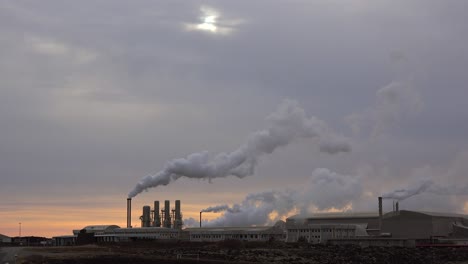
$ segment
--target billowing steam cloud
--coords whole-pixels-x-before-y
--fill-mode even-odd
[[[296,190],[269,191],[247,195],[243,201],[230,207],[226,205],[215,206],[202,210],[205,211],[224,211],[223,215],[211,221],[205,221],[203,226],[233,226],[256,225],[270,225],[294,212],[307,213],[310,208],[314,210],[340,209],[360,197],[362,193],[360,181],[360,177],[355,177],[339,174],[323,168],[315,169],[310,179],[302,189]],[[195,219],[187,219],[183,221],[187,225],[191,224],[196,225]]]
[[[219,206],[215,206],[209,207],[205,209],[201,210],[201,212],[212,212],[216,213],[226,211],[233,213],[241,212],[239,206],[233,206],[232,208],[227,205],[217,205]]]
[[[351,150],[351,146],[348,139],[340,136],[330,136],[323,139],[322,139],[319,145],[320,151],[323,152],[331,154],[335,154],[341,152],[350,152]]]
[[[431,180],[422,180],[421,182],[414,186],[410,187],[406,189],[400,189],[393,191],[393,192],[382,195],[382,198],[386,199],[390,199],[402,201],[403,200],[426,191],[434,184]]]
[[[425,192],[440,195],[468,195],[468,185],[462,186],[457,186],[453,185],[449,186],[445,186],[438,184],[434,183],[433,180],[425,179],[420,181],[412,186],[405,189],[399,189],[389,193],[383,195],[382,198],[387,199],[399,200],[400,201],[408,198]]]
[[[290,191],[269,191],[265,192],[257,193],[247,195],[243,201],[239,204],[234,204],[232,208],[239,208],[236,211],[226,210],[223,215],[211,221],[205,221],[204,226],[230,226],[253,225],[259,225],[272,224],[286,215],[295,208],[295,201],[296,201],[294,192]],[[183,221],[186,223],[190,223],[190,219],[189,221]]]
[[[362,129],[362,128],[370,125],[372,138],[378,136],[386,132],[390,128],[396,125],[401,119],[419,112],[423,105],[420,94],[409,82],[399,82],[395,81],[379,89],[376,93],[376,102],[375,106],[362,113],[356,113],[346,117],[347,121],[355,133],[359,133]]]
[[[325,168],[319,168],[314,170],[310,179],[302,191],[302,205],[301,212],[306,212],[310,204],[313,204],[318,210],[337,209],[345,208],[349,203],[359,198],[363,194],[361,177],[355,176],[342,175]]]
[[[191,154],[185,158],[174,159],[168,162],[163,169],[154,175],[150,175],[143,178],[129,193],[129,197],[133,197],[145,190],[159,186],[168,184],[182,177],[201,179],[209,179],[226,177],[230,175],[242,178],[254,174],[254,170],[259,158],[263,155],[269,154],[279,147],[288,145],[293,140],[297,138],[316,138],[319,140],[320,150],[332,154],[340,152],[347,152],[351,150],[350,144],[345,138],[334,135],[325,122],[315,117],[307,117],[306,112],[294,101],[286,100],[280,104],[278,109],[267,118],[270,125],[267,129],[258,131],[250,135],[247,141],[237,149],[229,153],[220,153],[214,156],[211,155],[207,152],[202,152]]]

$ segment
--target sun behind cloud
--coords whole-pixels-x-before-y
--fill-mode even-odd
[[[231,20],[221,19],[221,13],[217,10],[211,7],[206,6],[202,6],[200,9],[201,14],[199,18],[199,23],[185,23],[184,26],[186,30],[191,31],[200,31],[209,33],[213,34],[226,35],[233,33],[236,29],[237,26],[243,22],[241,19]]]

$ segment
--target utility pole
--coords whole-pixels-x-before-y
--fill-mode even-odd
[[[19,222],[19,239],[20,245],[22,245],[21,232],[21,222]]]

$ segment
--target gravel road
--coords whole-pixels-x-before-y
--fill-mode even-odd
[[[21,257],[21,251],[24,249],[21,247],[3,247],[1,248],[0,249],[0,264],[14,264],[16,260],[16,258],[15,256]]]

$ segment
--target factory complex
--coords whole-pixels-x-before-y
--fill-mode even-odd
[[[291,216],[284,221],[278,221],[274,226],[214,227],[202,227],[202,221],[200,212],[200,227],[191,227],[183,229],[183,225],[180,200],[176,200],[174,209],[170,209],[170,201],[166,200],[164,204],[164,208],[160,210],[159,201],[154,201],[154,207],[144,206],[141,218],[141,227],[133,228],[131,224],[131,199],[127,199],[127,227],[123,228],[116,225],[102,225],[88,226],[78,230],[73,230],[73,235],[53,237],[57,246],[86,244],[100,242],[128,242],[140,240],[180,240],[198,242],[214,242],[226,240],[302,242],[317,244],[357,244],[363,246],[401,246],[410,247],[418,245],[439,244],[468,245],[468,215],[400,210],[397,202],[392,211],[384,214],[382,208],[382,200],[380,196],[378,202],[379,210],[375,212],[335,213],[319,213],[308,216],[300,215]]]

